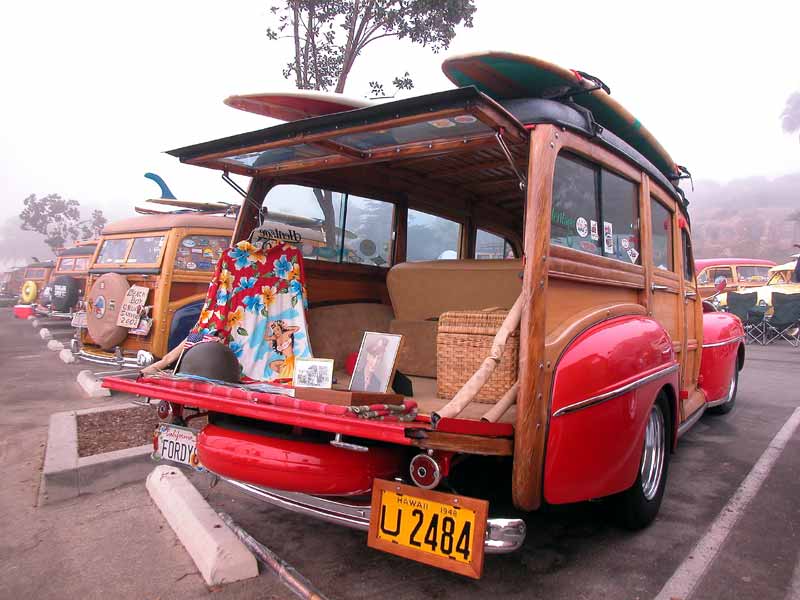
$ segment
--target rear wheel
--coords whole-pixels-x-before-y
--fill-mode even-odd
[[[618,516],[623,526],[630,529],[641,529],[650,524],[655,518],[659,510],[666,484],[669,460],[669,443],[671,427],[668,401],[663,391],[657,397],[651,409],[646,426],[639,471],[633,486],[617,497]]]
[[[710,408],[709,412],[716,414],[727,414],[734,408],[738,387],[738,370],[737,365],[734,365],[734,372],[730,382],[729,387],[725,401],[720,405]]]

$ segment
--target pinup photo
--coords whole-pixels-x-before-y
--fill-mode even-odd
[[[396,363],[402,341],[402,335],[389,334],[373,332],[365,332],[355,366],[349,389],[353,391],[364,391],[386,393],[394,375]]]

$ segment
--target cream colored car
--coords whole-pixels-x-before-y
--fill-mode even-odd
[[[800,293],[800,283],[792,282],[797,260],[794,260],[789,262],[770,268],[768,281],[766,285],[747,289],[746,293],[756,292],[758,295],[758,303],[763,305],[772,306],[772,293],[778,293],[789,294],[796,293]],[[725,293],[718,297],[719,304],[724,306],[727,305],[727,294]]]

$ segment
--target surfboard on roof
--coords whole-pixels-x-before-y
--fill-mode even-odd
[[[349,97],[342,94],[310,90],[299,90],[291,92],[273,92],[230,96],[224,100],[225,104],[237,109],[285,121],[292,121],[372,106],[374,102],[366,99]]]
[[[509,52],[486,51],[450,57],[443,62],[442,70],[451,82],[458,86],[474,85],[482,92],[499,101],[518,98],[535,97],[566,100],[570,97],[574,103],[589,110],[598,124],[608,129],[638,151],[667,177],[673,180],[680,175],[679,169],[668,153],[648,129],[604,89],[598,86],[598,80],[587,74],[567,69],[538,58]]]

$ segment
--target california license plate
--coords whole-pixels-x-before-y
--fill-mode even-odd
[[[196,451],[196,432],[191,429],[175,425],[162,423],[156,428],[157,447],[152,454],[153,460],[163,460],[186,465],[198,470],[202,470]]]
[[[372,505],[368,543],[370,547],[475,578],[480,578],[483,566],[484,541],[488,510],[488,501],[426,490],[389,481],[376,480],[373,486]]]
[[[87,320],[85,311],[81,311],[74,314],[71,321],[71,326],[78,328],[83,328],[87,327]]]

